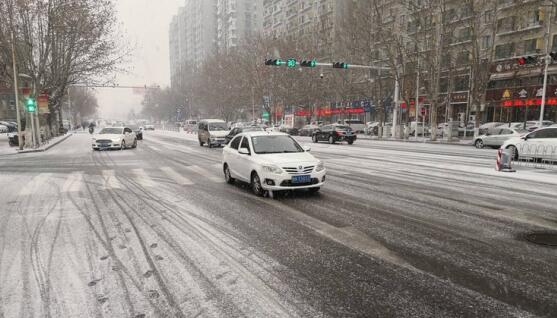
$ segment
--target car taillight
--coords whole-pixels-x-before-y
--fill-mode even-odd
[[[339,136],[342,134],[340,133],[342,132],[338,131],[335,130],[336,135]]]

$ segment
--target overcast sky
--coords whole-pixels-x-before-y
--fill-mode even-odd
[[[157,84],[165,87],[170,83],[168,49],[168,32],[169,24],[173,16],[185,0],[114,0],[116,4],[117,14],[127,38],[135,49],[130,59],[130,74],[119,75],[116,82],[123,86],[139,86]],[[125,119],[131,108],[139,112],[141,107],[142,96],[134,95],[131,89],[116,89],[105,88],[96,90],[100,108],[99,115],[104,118],[112,118]]]

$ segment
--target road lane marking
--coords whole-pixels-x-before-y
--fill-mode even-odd
[[[121,189],[122,187],[120,181],[116,178],[114,170],[104,170],[102,171],[103,179],[103,188],[106,189]]]
[[[156,183],[148,176],[144,169],[138,168],[140,169],[132,169],[132,171],[135,175],[136,180],[141,186],[146,187],[155,187]]]
[[[205,169],[195,165],[193,166],[187,166],[184,168],[190,171],[201,175],[209,180],[213,182],[220,183],[224,182],[224,178],[218,177],[211,172]]]
[[[148,147],[157,152],[161,152],[162,151],[158,148],[150,145]]]
[[[69,174],[64,184],[63,184],[61,192],[65,193],[66,192],[78,192],[81,190],[84,183],[83,178],[83,173],[85,172],[74,172],[70,174]]]
[[[40,190],[41,187],[46,187],[45,183],[51,178],[52,174],[53,173],[40,173],[40,174],[32,178],[28,184],[24,186],[20,192],[18,193],[21,195],[30,195],[35,193]]]
[[[161,167],[160,169],[170,178],[175,182],[180,185],[191,185],[195,184],[192,181],[185,177],[181,175],[173,169],[170,167]]]

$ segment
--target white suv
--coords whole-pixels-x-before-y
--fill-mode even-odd
[[[259,196],[263,196],[266,191],[273,191],[307,189],[311,192],[318,192],[325,180],[326,170],[323,163],[309,153],[310,148],[301,146],[292,137],[285,133],[263,132],[248,132],[237,135],[223,150],[223,172],[228,183],[234,183],[235,179],[250,183],[254,193]]]
[[[524,136],[512,138],[506,141],[501,147],[503,149],[509,149],[512,151],[514,159],[516,160],[520,158],[531,158],[552,159],[557,153],[557,127],[549,127],[545,128],[541,128]]]

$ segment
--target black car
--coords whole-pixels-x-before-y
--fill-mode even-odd
[[[225,136],[225,143],[227,144],[238,134],[244,132],[259,131],[263,131],[265,130],[261,127],[257,126],[250,126],[246,127],[237,127],[230,130],[229,134]]]
[[[143,127],[140,127],[136,125],[128,125],[128,126],[136,135],[137,140],[143,140]]]
[[[319,129],[319,127],[315,125],[306,125],[299,130],[299,136],[312,136],[315,131]]]
[[[341,125],[326,125],[317,130],[313,133],[312,138],[313,142],[316,143],[320,141],[327,141],[331,144],[338,142],[346,141],[350,145],[354,143],[357,138],[356,134],[354,134],[351,128],[347,126]]]
[[[298,129],[294,127],[282,126],[279,129],[280,132],[289,134],[289,135],[293,136],[297,136],[298,134]]]

